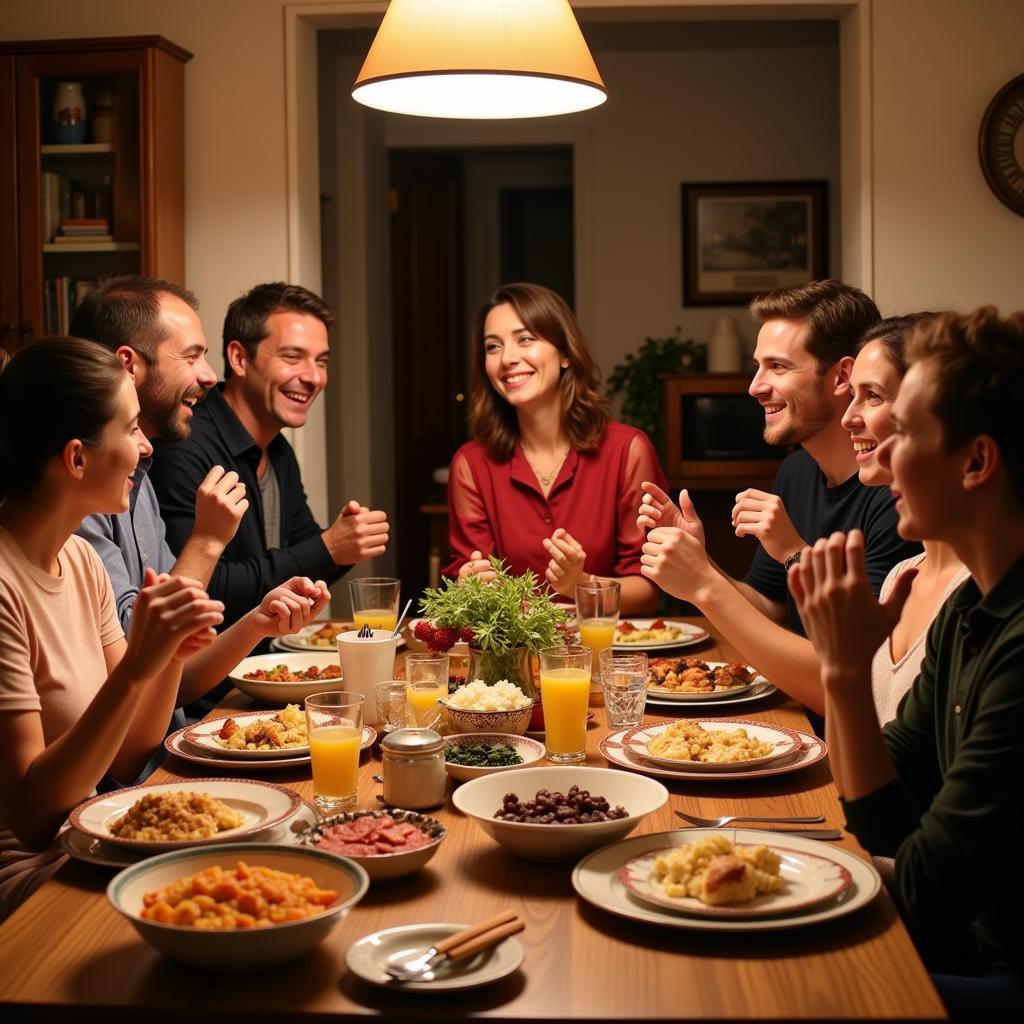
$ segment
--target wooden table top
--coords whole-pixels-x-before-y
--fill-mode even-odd
[[[888,896],[883,892],[870,905],[845,917],[801,929],[748,934],[662,928],[615,917],[576,898],[570,879],[573,865],[531,863],[507,853],[449,803],[432,813],[446,824],[449,834],[427,867],[411,877],[373,885],[367,895],[316,950],[290,965],[250,975],[210,975],[164,960],[108,904],[103,892],[114,871],[70,860],[0,927],[0,1004],[5,1018],[64,1019],[72,1006],[101,1009],[107,1019],[304,1021],[317,1014],[404,1021],[410,1018],[451,1021],[479,1017],[502,1021],[644,1021],[771,1018],[787,1020],[828,1018],[945,1019],[944,1009]],[[343,958],[350,943],[378,929],[419,923],[480,921],[509,906],[517,910],[528,925],[519,937],[527,953],[520,971],[486,988],[434,996],[384,991],[348,974]],[[759,781],[669,782],[670,804],[641,822],[634,835],[676,829],[675,807],[703,815],[767,813],[773,815],[825,814],[829,826],[842,826],[842,816],[826,761],[800,771]],[[799,706],[779,694],[738,708],[736,715],[808,730]],[[362,758],[358,807],[374,808],[380,787],[371,777],[380,767],[376,749]],[[257,777],[287,785],[312,799],[309,769],[261,772]],[[171,757],[152,782],[204,776],[203,769]],[[588,732],[587,764],[606,767],[597,745],[607,731],[599,708]],[[734,653],[723,643],[689,649],[712,660],[734,660]],[[249,707],[248,699],[234,691],[225,702],[230,708]],[[855,840],[845,834],[839,846],[863,855]]]

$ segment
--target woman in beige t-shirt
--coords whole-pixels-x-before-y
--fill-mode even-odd
[[[192,580],[147,572],[126,641],[118,622],[109,580],[96,552],[73,532],[87,514],[125,512],[139,458],[153,450],[138,424],[139,406],[133,383],[116,355],[93,343],[63,338],[37,342],[0,364],[0,921],[60,863],[54,840],[68,812],[91,793],[103,775],[133,780],[161,742],[177,700],[181,660],[190,657],[218,680],[237,661],[236,648],[254,643],[253,637],[291,631],[317,613],[328,596],[325,585],[296,579],[270,592],[248,618],[214,641],[224,608]]]

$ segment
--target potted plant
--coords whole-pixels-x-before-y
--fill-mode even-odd
[[[511,574],[500,559],[490,556],[496,579],[486,582],[479,576],[456,580],[445,579],[441,587],[426,590],[419,609],[427,620],[417,625],[417,636],[433,650],[448,650],[459,638],[468,642],[470,653],[468,680],[480,679],[489,684],[503,678],[517,686],[529,697],[537,697],[531,665],[532,655],[563,640],[559,628],[568,618],[547,593],[537,591],[537,576],[529,571],[520,576]]]
[[[628,354],[623,362],[616,365],[607,379],[607,390],[611,396],[624,395],[620,414],[622,420],[644,431],[660,455],[664,456],[662,375],[687,372],[705,372],[707,357],[706,345],[681,338],[681,328],[677,326],[674,336],[660,339],[648,337],[637,352]]]

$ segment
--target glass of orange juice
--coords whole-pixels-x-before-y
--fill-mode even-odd
[[[400,581],[392,578],[366,577],[352,580],[349,583],[354,623],[357,630],[365,624],[372,629],[394,630],[397,624],[400,589]]]
[[[349,810],[356,807],[359,757],[361,744],[365,698],[362,694],[349,691],[331,691],[312,695],[304,700],[314,781],[314,802],[320,814],[327,815]]]
[[[601,702],[594,697],[601,694],[601,681],[600,658],[601,651],[611,648],[615,629],[619,618],[620,598],[620,585],[617,581],[592,578],[588,581],[577,583],[575,589],[577,619],[581,643],[591,648],[593,653],[591,702],[597,704]]]
[[[564,645],[540,651],[541,693],[546,734],[545,739],[548,760],[557,763],[577,763],[585,760],[587,708],[591,684],[592,654],[590,647],[579,645]]]
[[[405,660],[405,672],[407,680],[406,702],[414,709],[418,726],[425,728],[432,728],[436,726],[441,716],[441,708],[437,702],[448,695],[449,657],[447,653],[410,653]]]

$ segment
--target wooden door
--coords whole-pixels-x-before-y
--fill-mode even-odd
[[[444,501],[444,489],[432,481],[434,470],[447,465],[465,436],[465,335],[467,328],[461,317],[461,159],[455,154],[396,151],[391,154],[390,173],[392,196],[392,263],[396,496],[395,533],[400,579],[407,594],[418,594],[427,581],[431,530],[422,506]],[[447,542],[439,553],[442,566],[448,559]]]

